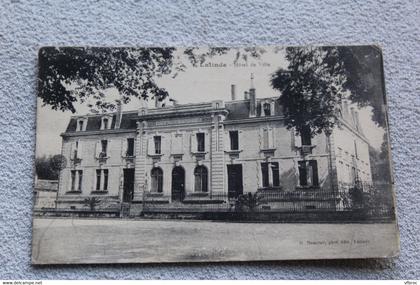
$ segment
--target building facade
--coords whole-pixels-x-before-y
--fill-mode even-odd
[[[119,109],[115,113],[103,115],[91,115],[72,117],[63,135],[62,154],[69,161],[60,174],[57,209],[84,209],[86,198],[97,197],[102,201],[97,208],[106,209],[127,210],[132,215],[139,215],[146,202],[167,207],[182,207],[186,209],[204,209],[209,205],[230,203],[245,193],[263,193],[277,197],[264,207],[286,211],[291,207],[307,210],[320,208],[338,209],[342,207],[339,196],[340,192],[346,191],[358,181],[372,182],[369,158],[369,144],[362,131],[356,109],[351,109],[345,101],[338,109],[340,116],[339,123],[330,136],[321,134],[311,138],[309,133],[299,136],[285,127],[281,108],[276,98],[256,98],[256,91],[253,87],[238,100],[232,84],[231,100],[179,105],[165,107],[157,100],[155,108],[141,108],[137,111],[123,112]]]

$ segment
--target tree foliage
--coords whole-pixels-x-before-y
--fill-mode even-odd
[[[372,119],[380,126],[384,126],[385,122],[383,107],[383,97],[381,61],[380,51],[373,47],[363,46],[361,47],[294,47],[286,49],[286,58],[289,62],[287,70],[280,69],[273,74],[271,81],[271,86],[281,92],[280,103],[284,107],[285,121],[288,128],[294,127],[299,134],[307,127],[311,127],[311,135],[323,132],[330,132],[338,118],[337,107],[345,97],[360,107],[370,106],[374,109]]]
[[[104,91],[109,88],[116,88],[121,96],[118,100],[124,103],[128,103],[132,97],[145,98],[152,96],[165,97],[168,91],[157,86],[155,78],[171,72],[174,48],[80,48],[66,47],[62,48],[46,47],[39,51],[39,97],[42,98],[44,104],[50,105],[53,109],[58,110],[75,112],[74,103],[78,101],[82,103],[88,102],[88,107],[100,109],[114,109],[117,102],[110,102],[106,100]],[[92,98],[93,102],[88,100]]]
[[[89,207],[90,211],[95,211],[97,206],[100,205],[102,201],[99,198],[95,197],[89,197],[85,199],[84,200],[84,205]]]
[[[249,211],[252,212],[256,210],[258,206],[262,205],[260,204],[265,204],[264,197],[264,196],[259,193],[253,193],[249,192],[246,194],[242,194],[237,198],[235,206],[235,211],[241,212],[245,211]]]
[[[160,101],[169,96],[168,91],[158,85],[156,79],[163,76],[176,77],[178,73],[184,71],[190,66],[198,66],[211,57],[223,55],[233,50],[233,63],[240,60],[247,61],[250,57],[258,59],[266,52],[266,48],[187,48],[177,52],[176,48],[124,48],[66,47],[62,48],[46,47],[39,51],[39,96],[45,105],[49,105],[52,109],[75,112],[75,102],[85,104],[93,111],[113,111],[118,103],[125,104],[136,98],[147,99],[157,97]],[[280,101],[284,108],[288,128],[295,127],[298,132],[307,126],[311,127],[312,135],[331,130],[337,119],[337,105],[345,97],[362,107],[373,106],[373,120],[380,126],[384,126],[383,94],[381,62],[381,54],[376,48],[369,46],[354,47],[295,47],[286,49],[286,58],[289,62],[287,70],[280,69],[272,75],[271,86],[281,92]],[[111,100],[106,97],[106,90],[114,87],[121,97]],[[281,50],[274,47],[273,52]]]
[[[160,101],[169,96],[168,91],[158,85],[156,79],[163,76],[169,76],[176,77],[179,73],[185,71],[190,66],[195,67],[204,63],[207,59],[225,54],[231,50],[236,50],[234,61],[242,60],[246,61],[250,58],[258,58],[264,53],[266,49],[253,47],[243,49],[218,47],[204,48],[198,48],[194,47],[183,49],[182,53],[176,53],[176,48],[171,47],[161,48],[128,48],[86,47],[46,47],[39,50],[39,90],[38,95],[45,105],[49,105],[52,109],[56,110],[76,112],[75,103],[86,104],[92,112],[103,111],[111,111],[115,109],[117,104],[125,104],[134,99],[145,99],[157,97]],[[107,99],[105,91],[110,88],[116,88],[120,97],[113,100]]]
[[[51,180],[57,180],[59,176],[59,171],[61,170],[65,163],[65,159],[62,155],[58,154],[59,155],[50,156],[46,156],[40,157],[35,159],[35,168],[37,176],[40,179]]]

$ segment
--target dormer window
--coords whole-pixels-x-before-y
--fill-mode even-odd
[[[83,128],[84,123],[81,119],[79,122],[78,120],[78,125],[79,131],[84,129]]]
[[[267,103],[264,103],[263,106],[263,111],[265,116],[271,116],[271,104]]]
[[[112,117],[110,116],[104,116],[101,121],[101,125],[100,129],[103,130],[107,129],[111,129]]]
[[[87,120],[86,118],[79,118],[77,121],[76,131],[84,131],[86,130]]]

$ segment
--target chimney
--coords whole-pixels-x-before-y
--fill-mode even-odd
[[[122,118],[122,104],[119,100],[117,103],[116,112],[116,116],[115,129],[119,129],[120,127],[121,122]]]
[[[231,87],[231,100],[234,101],[236,100],[236,85],[232,84]]]
[[[248,91],[245,91],[244,94],[244,100],[249,100],[249,95]]]
[[[251,87],[249,91],[250,107],[250,117],[255,117],[256,115],[256,97],[254,83],[253,81],[254,77],[252,72],[251,74]]]

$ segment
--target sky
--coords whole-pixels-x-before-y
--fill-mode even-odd
[[[165,88],[169,93],[170,98],[177,100],[179,104],[204,102],[215,100],[231,100],[231,84],[236,85],[236,99],[243,99],[243,93],[251,87],[251,74],[253,74],[257,98],[279,96],[278,91],[272,89],[269,83],[272,74],[278,69],[288,67],[284,49],[280,49],[273,52],[271,47],[269,52],[263,54],[260,59],[248,58],[247,61],[241,59],[234,63],[236,50],[232,50],[225,55],[209,58],[203,65],[195,67],[187,63],[186,72],[180,72],[175,78],[168,76],[156,79],[158,85]],[[89,113],[89,109],[84,105],[78,103],[74,104],[77,112],[73,114],[69,111],[65,112],[52,110],[50,106],[42,106],[42,102],[38,97],[37,104],[37,131],[36,156],[52,155],[61,153],[61,139],[60,134],[64,132],[72,115],[85,115]],[[359,109],[359,115],[365,135],[373,147],[379,149],[382,142],[384,130],[376,125],[371,119],[371,107]],[[152,100],[146,102],[136,99],[123,106],[123,111],[135,110],[144,105],[154,106]],[[118,98],[118,90],[109,88],[106,92],[108,100]],[[174,58],[182,60],[182,51],[177,51]]]

